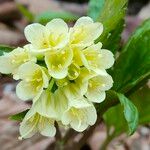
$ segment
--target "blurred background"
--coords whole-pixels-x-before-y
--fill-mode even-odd
[[[35,22],[39,22],[43,24],[52,19],[58,17],[60,17],[67,21],[69,25],[72,25],[77,18],[81,16],[85,16],[87,13],[88,4],[88,0],[0,0],[0,44],[4,45],[8,45],[16,47],[24,45],[26,42],[23,31],[25,26],[30,23]],[[34,136],[33,138],[21,141],[18,140],[19,132],[18,134],[19,123],[9,119],[9,116],[16,113],[24,110],[29,107],[29,104],[23,102],[17,98],[15,94],[15,90],[16,82],[9,77],[0,75],[0,150],[44,150],[51,141],[52,143],[54,139],[45,138],[39,135]],[[124,134],[113,140],[110,144],[108,150],[150,150],[150,125],[144,125],[146,126],[139,127],[136,133],[132,136],[128,137]],[[126,19],[126,26],[122,35],[122,43],[126,42],[129,36],[142,21],[150,17],[150,0],[130,0],[129,3]],[[104,140],[106,136],[106,129],[103,123],[95,131],[93,135],[89,140],[87,145],[86,145],[81,149],[85,150],[98,150],[99,146]]]

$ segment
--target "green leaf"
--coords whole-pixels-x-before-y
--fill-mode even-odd
[[[144,86],[131,95],[130,97],[138,109],[139,113],[139,124],[146,124],[150,123],[150,87],[149,89],[148,85],[146,85]]]
[[[123,94],[117,93],[113,91],[114,95],[117,96],[117,97],[121,103],[121,104],[118,105],[114,107],[111,107],[104,115],[104,119],[107,126],[108,132],[111,131],[111,127],[114,127],[113,137],[114,135],[114,137],[124,132],[128,131],[129,135],[133,134],[136,129],[138,125],[138,111],[134,104],[126,97]]]
[[[99,16],[104,5],[104,1],[106,0],[90,0],[89,4],[88,8],[89,6],[88,11],[88,16],[90,16],[92,18],[94,18],[92,19],[96,21]]]
[[[138,125],[138,111],[134,104],[126,97],[122,94],[119,93],[117,94],[119,99],[121,103],[124,107],[124,115],[129,127],[129,133],[130,135],[134,133]]]
[[[72,21],[76,21],[79,17],[75,15],[71,14],[73,13],[62,11],[64,12],[57,12],[51,11],[47,11],[45,12],[44,12],[40,14],[35,17],[35,22],[38,22],[42,24],[46,24],[47,23],[51,20],[56,18],[60,18],[67,22]]]
[[[127,5],[128,0],[104,0],[92,0],[89,4],[89,11],[88,15],[93,18],[93,19],[102,23],[103,23],[104,29],[103,33],[99,38],[97,41],[97,42],[101,41],[103,43],[103,47],[108,49],[110,50],[114,53],[118,50],[119,46],[119,43],[121,38],[121,34],[124,27],[124,18],[126,13]]]
[[[11,51],[15,48],[4,45],[0,45],[0,56],[1,56],[5,53],[11,52]]]
[[[24,111],[13,115],[11,116],[10,117],[11,120],[22,121],[26,114],[29,110],[30,109],[28,109]]]
[[[112,78],[113,76],[114,84],[113,89],[122,93],[126,93],[130,92],[134,88],[140,83],[144,80],[148,78],[150,75],[150,19],[149,19],[140,26],[131,37],[122,51],[119,58],[117,59],[116,63],[112,72]]]
[[[22,14],[29,22],[33,22],[34,18],[33,12],[32,14],[27,8],[22,5],[18,3],[17,2],[17,6],[19,10]]]
[[[112,135],[113,134],[114,136],[115,137],[119,135],[124,132],[127,132],[128,131],[128,127],[123,113],[123,108],[122,110],[121,104],[119,104],[115,106],[110,108],[103,116],[105,123],[107,127],[108,136]],[[113,132],[112,134],[111,132],[113,128]]]

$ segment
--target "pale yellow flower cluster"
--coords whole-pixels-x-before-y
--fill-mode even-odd
[[[102,43],[95,44],[95,40],[102,34],[103,26],[100,22],[95,22],[89,17],[82,17],[76,21],[74,26],[69,29],[66,23],[61,19],[54,19],[44,26],[40,24],[36,23],[29,25],[25,28],[25,36],[29,43],[22,48],[18,48],[9,53],[7,53],[0,57],[0,72],[6,74],[13,74],[13,78],[20,81],[16,88],[16,92],[19,98],[23,100],[34,100],[31,108],[26,115],[20,127],[21,138],[28,138],[38,132],[45,136],[54,136],[56,132],[54,124],[55,121],[64,126],[73,128],[75,130],[81,132],[85,130],[89,126],[95,124],[97,117],[96,110],[93,103],[101,103],[105,98],[105,91],[111,89],[113,82],[111,76],[105,71],[112,66],[114,62],[113,54],[109,51],[102,48]]]

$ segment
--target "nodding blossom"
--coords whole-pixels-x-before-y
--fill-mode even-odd
[[[113,54],[108,50],[102,48],[102,42],[95,43],[97,38],[103,33],[103,26],[100,22],[95,22],[89,17],[82,17],[78,19],[73,27],[69,28],[67,24],[61,19],[54,19],[49,22],[45,26],[38,23],[34,23],[27,26],[24,32],[26,38],[29,43],[22,48],[15,48],[11,53],[6,53],[2,56],[0,56],[0,72],[4,74],[12,74],[14,79],[20,81],[16,88],[16,92],[19,98],[23,100],[32,100],[33,102],[31,107],[25,116],[20,126],[20,138],[29,138],[38,132],[45,136],[54,136],[56,132],[55,126],[55,122],[65,127],[69,127],[79,132],[86,130],[90,126],[94,125],[97,118],[97,114],[93,103],[100,103],[105,100],[106,95],[105,92],[111,88],[113,84],[113,78],[105,71],[113,65],[114,61]]]

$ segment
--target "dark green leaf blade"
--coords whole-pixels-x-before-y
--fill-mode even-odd
[[[101,42],[103,43],[103,47],[110,50],[114,53],[118,50],[119,46],[119,43],[121,38],[121,34],[124,27],[124,19],[126,12],[128,0],[104,0],[106,1],[100,0],[94,0],[89,3],[89,13],[88,15],[92,17],[95,20],[103,23],[104,27],[104,31],[103,33],[96,42],[102,41]],[[96,3],[97,1],[97,5]]]
[[[131,37],[121,53],[120,57],[119,57],[114,66],[113,73],[112,71],[112,76],[114,80],[114,84],[113,89],[122,93],[126,93],[133,89],[136,85],[140,83],[141,81],[150,76],[150,19],[149,19],[140,26]]]
[[[26,110],[21,112],[13,115],[9,117],[11,120],[22,121],[26,114],[29,110],[29,109]]]
[[[104,115],[104,119],[107,126],[108,134],[112,126],[114,128],[113,135],[114,137],[119,135],[123,132],[127,132],[128,130],[129,135],[133,134],[135,131],[138,125],[139,115],[138,116],[138,111],[134,104],[126,97],[123,94],[113,91],[110,93],[114,95],[113,97],[117,98],[120,103],[120,104],[110,108]]]
[[[144,86],[132,94],[130,97],[138,109],[139,113],[139,124],[146,124],[150,123],[150,87],[149,89],[148,85],[146,85]]]
[[[90,0],[88,8],[88,17],[89,15],[92,19],[93,18],[94,21],[96,21],[100,14],[104,5],[104,1],[106,0]]]
[[[110,108],[103,116],[105,123],[107,127],[108,136],[111,136],[109,135],[113,134],[115,138],[117,136],[124,132],[128,132],[128,126],[125,119],[122,108],[121,104],[117,104],[119,105]],[[112,128],[114,129],[113,133],[110,133]]]
[[[1,56],[5,53],[11,52],[11,51],[15,48],[4,45],[0,45],[0,56]]]
[[[139,119],[138,111],[134,104],[126,97],[122,94],[119,93],[117,94],[119,99],[121,103],[124,107],[124,115],[129,127],[129,134],[132,135],[135,131],[138,125],[138,117]]]
[[[64,12],[57,12],[51,11],[47,11],[45,12],[44,12],[40,14],[35,17],[35,22],[38,22],[42,24],[46,24],[47,23],[53,19],[58,18],[60,18],[67,22],[72,21],[76,21],[79,17],[79,16],[72,14],[73,13],[62,11]]]

